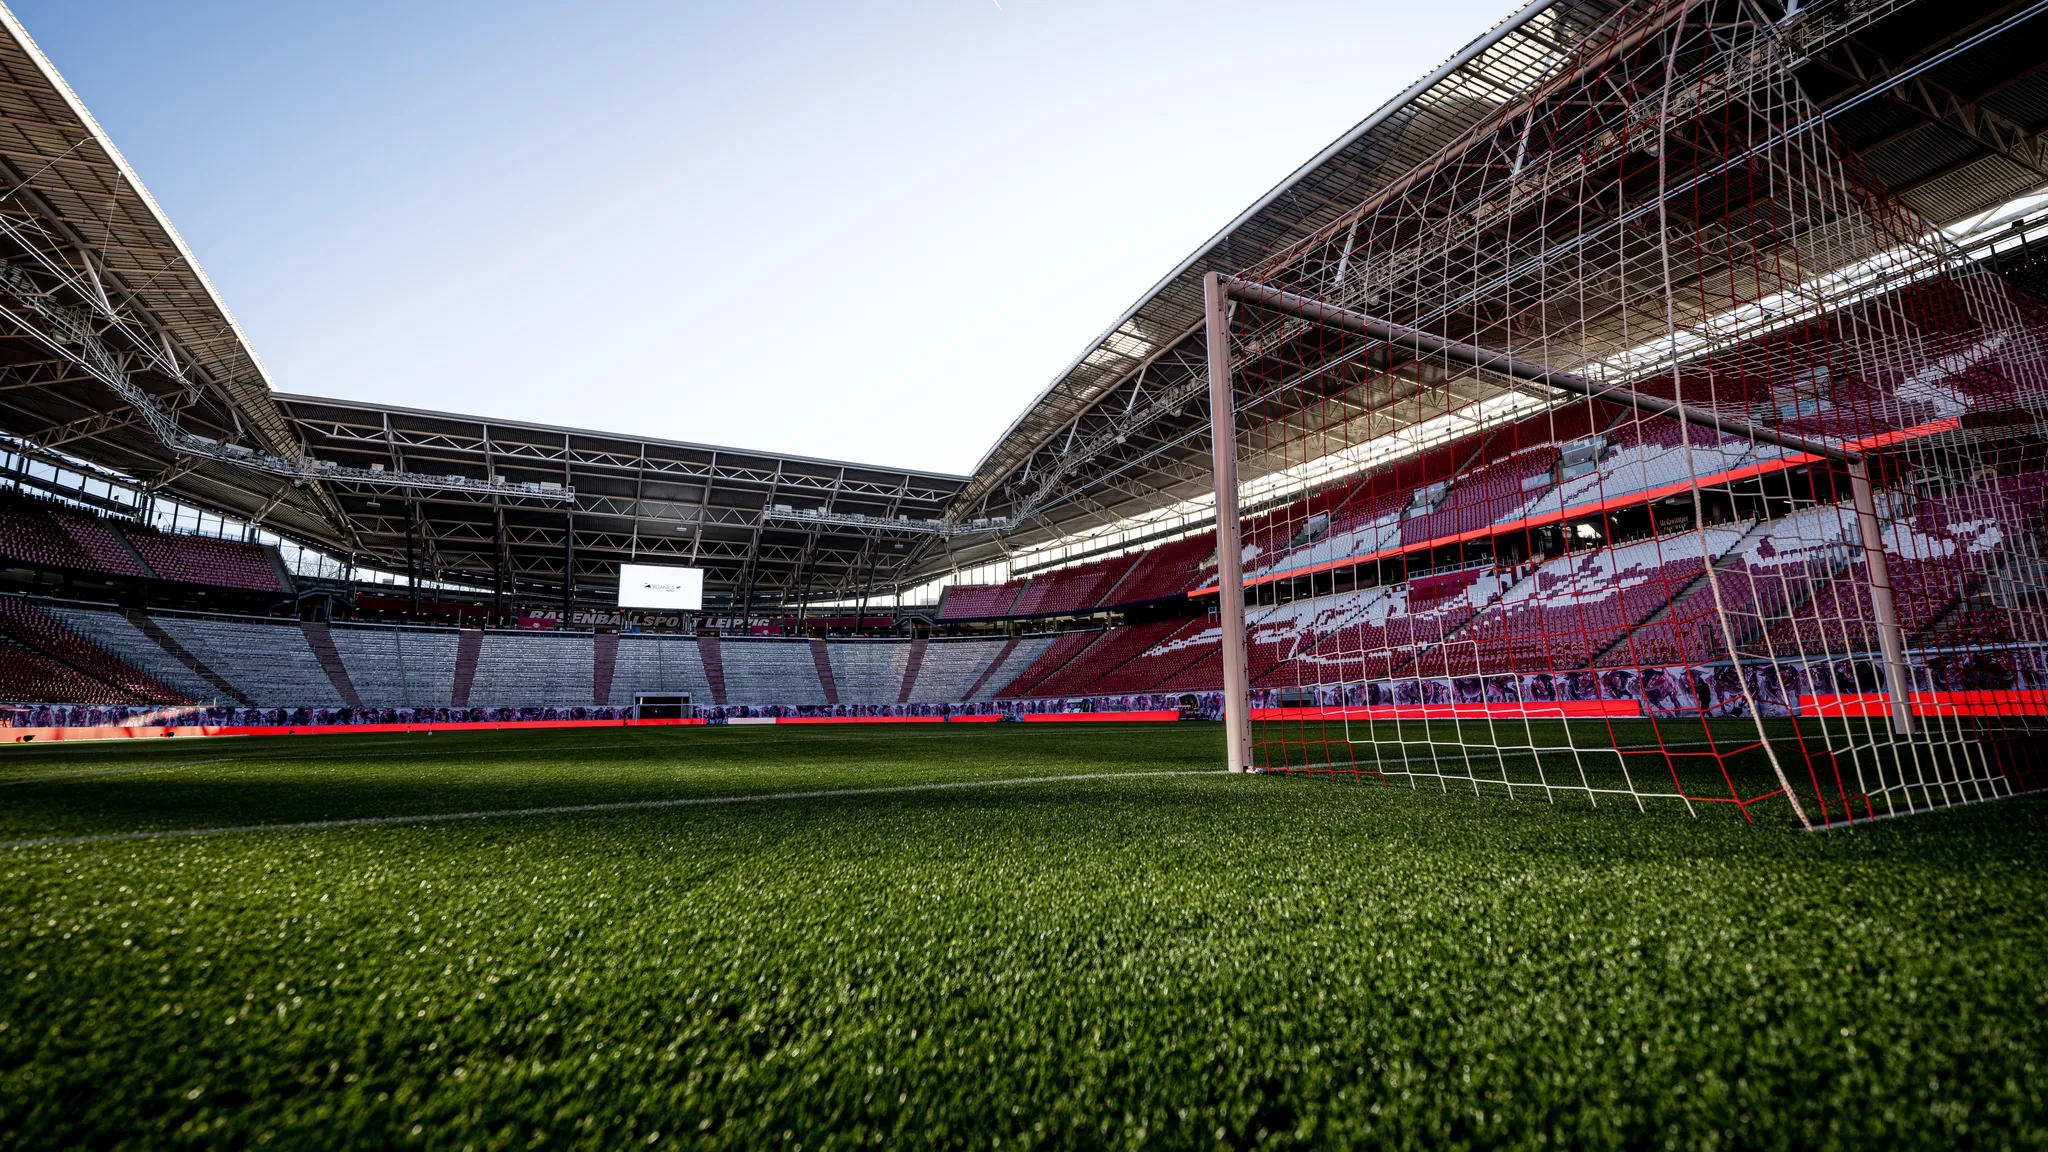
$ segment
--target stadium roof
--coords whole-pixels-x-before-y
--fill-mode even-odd
[[[894,587],[1185,502],[1208,491],[1206,386],[1200,324],[1202,274],[1251,268],[1345,215],[1522,93],[1621,6],[1614,0],[1539,0],[1486,33],[1303,165],[1163,278],[1061,372],[965,478],[279,393],[184,242],[111,142],[14,18],[0,7],[0,275],[0,430],[48,452],[86,458],[188,501],[233,514],[340,555],[403,571],[408,515],[425,568],[447,578],[486,579],[496,554],[527,596],[559,585],[572,544],[585,597],[611,583],[610,562],[633,554],[694,557],[711,569],[710,586],[759,603]],[[2048,68],[2036,46],[2048,0],[1842,0],[1811,6],[1782,22],[1803,83],[1863,165],[1933,223],[1946,225],[2048,183]],[[1016,530],[958,534],[980,517]],[[1446,407],[1481,398],[1448,391]]]
[[[336,491],[364,546],[377,555],[404,558],[409,516],[418,518],[414,546],[428,572],[485,580],[500,546],[508,569],[528,586],[560,586],[571,546],[582,601],[602,600],[623,560],[704,567],[709,585],[736,606],[788,603],[861,587],[892,582],[911,551],[914,526],[942,517],[967,480],[963,477],[306,396],[279,395],[275,399],[296,425],[311,455],[345,465],[503,481],[516,486],[553,484],[576,493],[573,507],[533,501],[481,500],[360,485]]]
[[[1622,6],[1612,0],[1537,0],[1493,28],[1345,134],[1238,216],[1139,299],[1058,376],[983,458],[955,508],[955,515],[1029,518],[1003,545],[1010,551],[1086,532],[1205,494],[1209,481],[1202,278],[1209,271],[1242,272],[1325,227],[1448,146],[1457,146],[1466,129],[1531,89],[1561,56]],[[2048,183],[2048,66],[2039,49],[2043,2],[1841,0],[1808,6],[1782,22],[1802,82],[1836,131],[1869,171],[1935,225],[1948,225]],[[957,550],[953,559],[976,560],[994,551],[987,545]],[[1452,406],[1482,398],[1475,390],[1444,397]],[[1418,423],[1443,411],[1415,409]],[[1259,475],[1257,462],[1246,462],[1245,477]]]
[[[898,582],[907,524],[941,517],[966,478],[277,393],[257,355],[179,234],[108,137],[12,15],[0,6],[0,175],[9,187],[0,200],[0,429],[54,462],[76,456],[136,478],[151,489],[250,520],[338,555],[405,571],[409,522],[422,571],[447,579],[489,584],[500,540],[508,574],[529,596],[543,585],[559,589],[572,547],[586,601],[614,583],[616,561],[634,556],[675,558],[704,565],[713,599],[796,598],[808,584],[821,595]],[[162,424],[107,384],[111,374],[132,385],[192,441],[167,444]]]
[[[0,9],[0,175],[9,189],[0,202],[0,239],[8,266],[28,271],[47,293],[63,285],[104,312],[118,312],[176,359],[182,380],[160,366],[134,372],[135,381],[192,431],[285,455],[297,450],[291,422],[273,401],[264,367],[187,246],[118,150],[8,10]],[[6,292],[8,338],[0,341],[0,429],[47,449],[78,455],[214,507],[248,517],[257,513],[283,530],[338,546],[349,536],[345,520],[318,484],[296,489],[231,466],[176,458],[165,450],[136,409],[118,400],[82,366],[25,334],[35,323],[20,293]]]

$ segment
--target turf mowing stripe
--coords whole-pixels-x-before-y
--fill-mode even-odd
[[[287,831],[308,831],[372,826],[655,809],[862,796],[1028,784],[1190,775],[1226,775],[1216,769],[1086,774],[948,782],[863,788],[598,803],[593,804],[352,818],[321,821],[145,831],[0,841],[0,848],[22,848]]]
[[[236,762],[246,759],[239,757],[216,757],[216,758],[134,766],[119,768],[90,770],[41,776],[0,780],[0,787],[16,786],[117,774],[127,774],[219,763]]]

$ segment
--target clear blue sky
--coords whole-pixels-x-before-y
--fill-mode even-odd
[[[13,9],[162,202],[246,330],[280,389],[964,473],[1039,390],[1157,278],[1297,165],[1513,8],[1502,0],[1067,3],[1032,0],[827,4],[442,2],[320,4],[266,0],[13,0]]]

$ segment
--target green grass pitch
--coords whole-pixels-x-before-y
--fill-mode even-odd
[[[972,1147],[1611,1146],[1733,1147],[2029,1145],[2048,1141],[2048,846],[2042,801],[2024,798],[1812,836],[1780,806],[1749,827],[1731,815],[1374,785],[1221,775],[1218,726],[876,726],[243,739],[7,749],[0,776],[0,1147]]]

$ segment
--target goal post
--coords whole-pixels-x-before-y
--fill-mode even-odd
[[[1549,800],[1789,817],[1816,829],[2001,796],[2048,786],[2048,452],[2048,311],[1862,176],[1801,90],[1773,30],[1738,0],[1636,12],[1399,177],[1258,266],[1204,275],[1216,529],[1213,594],[1229,768]]]
[[[1210,271],[1204,281],[1219,588],[1226,590],[1218,596],[1227,772],[1243,773],[1253,765],[1243,595],[1231,593],[1242,586],[1235,399],[1231,375],[1229,304],[1220,274]]]
[[[1611,752],[1624,765],[1631,752],[1652,754],[1670,764],[1689,755],[1722,762],[1739,751],[1761,751],[1777,786],[1764,795],[1746,795],[1732,783],[1729,797],[1694,796],[1674,768],[1672,790],[1643,786],[1623,770],[1620,787],[1597,787],[1582,774],[1579,788],[1541,777],[1519,783],[1554,798],[1558,792],[1580,792],[1595,803],[1603,792],[1627,795],[1640,806],[1647,799],[1734,803],[1744,811],[1759,801],[1782,796],[1801,825],[1814,827],[1998,795],[2039,785],[2036,776],[2011,772],[1966,736],[1964,729],[1983,726],[1939,721],[2019,720],[2028,733],[2048,730],[2033,718],[2048,715],[2048,670],[2040,666],[2040,645],[2024,643],[2004,653],[2013,657],[2018,678],[2037,687],[1987,693],[1915,692],[1915,680],[1930,681],[1924,665],[1917,674],[1908,657],[1907,630],[1901,619],[1891,571],[1892,553],[1905,526],[1899,512],[1882,515],[1871,471],[1872,451],[1913,441],[1913,435],[1853,438],[1838,442],[1796,434],[1617,384],[1604,384],[1471,345],[1439,338],[1386,320],[1237,277],[1211,272],[1205,276],[1213,468],[1217,517],[1216,596],[1223,669],[1227,764],[1230,771],[1315,771],[1311,764],[1287,760],[1289,749],[1321,743],[1327,756],[1322,769],[1335,773],[1341,766],[1327,757],[1332,740],[1327,730],[1333,720],[1346,729],[1338,742],[1348,746],[1348,768],[1356,778],[1360,768],[1353,724],[1368,728],[1378,721],[1406,722],[1425,742],[1440,740],[1431,721],[1450,720],[1458,757],[1470,763],[1475,746],[1498,756],[1504,750],[1530,753],[1540,762],[1543,752],[1567,754],[1582,769],[1589,752]],[[1587,405],[1604,406],[1637,419],[1648,417],[1664,421],[1667,429],[1683,424],[1726,443],[1767,446],[1778,453],[1764,467],[1752,466],[1744,476],[1704,476],[1693,468],[1685,483],[1694,511],[1691,527],[1703,533],[1707,522],[1697,509],[1720,494],[1733,494],[1737,481],[1763,481],[1758,490],[1745,494],[1759,508],[1747,518],[1757,521],[1751,532],[1769,522],[1768,483],[1796,469],[1827,478],[1803,497],[1810,507],[1825,505],[1827,496],[1837,496],[1848,548],[1854,549],[1860,570],[1849,576],[1865,591],[1874,681],[1852,685],[1876,692],[1834,693],[1788,701],[1782,689],[1789,679],[1806,679],[1804,668],[1790,674],[1765,652],[1765,659],[1744,659],[1757,653],[1740,653],[1728,617],[1755,606],[1757,587],[1727,597],[1717,571],[1728,552],[1703,544],[1701,555],[1707,564],[1715,628],[1726,641],[1726,667],[1735,674],[1739,707],[1723,699],[1721,717],[1746,721],[1755,737],[1744,749],[1717,749],[1703,754],[1680,751],[1675,712],[1692,711],[1703,725],[1710,719],[1707,694],[1694,687],[1688,709],[1653,699],[1637,689],[1632,700],[1596,687],[1590,699],[1533,701],[1510,689],[1508,699],[1460,700],[1454,691],[1435,700],[1421,683],[1405,702],[1391,692],[1392,709],[1358,706],[1343,675],[1333,681],[1313,675],[1286,676],[1285,659],[1260,666],[1250,655],[1253,645],[1247,629],[1267,622],[1247,615],[1246,594],[1262,606],[1259,589],[1293,581],[1296,587],[1278,591],[1271,603],[1275,609],[1291,603],[1302,593],[1318,598],[1317,574],[1351,568],[1355,589],[1360,566],[1385,560],[1384,550],[1361,557],[1333,555],[1324,561],[1246,576],[1246,560],[1271,553],[1271,547],[1245,544],[1247,525],[1240,506],[1240,449],[1237,425],[1248,416],[1237,386],[1232,362],[1245,355],[1242,343],[1272,347],[1270,339],[1232,333],[1234,305],[1269,318],[1246,322],[1255,333],[1274,319],[1291,322],[1289,368],[1318,363],[1316,356],[1300,356],[1303,333],[1325,328],[1418,358],[1424,357],[1542,387]],[[1520,722],[1525,730],[1535,721],[1596,718],[1605,725],[1611,748],[1597,749],[1572,734],[1546,748],[1534,732],[1524,731],[1527,741],[1500,743],[1502,722]],[[1302,533],[1283,530],[1329,520],[1326,513],[1313,512],[1317,496],[1269,511],[1254,510],[1252,534],[1270,542],[1288,536],[1292,544]],[[1461,669],[1444,660],[1433,670],[1452,682],[1529,673],[1531,667],[1477,658]],[[1840,763],[1845,759],[1881,782],[1878,791],[1901,794],[1905,802],[1880,813],[1870,804],[1871,789],[1841,784]],[[1652,716],[1651,746],[1630,748],[1616,731],[1615,716],[1643,717],[1646,707],[1665,716]],[[1804,711],[1819,721],[1820,748],[1806,746],[1797,725],[1790,731],[1773,731],[1766,721],[1775,709],[1794,719]],[[1548,661],[1536,674],[1557,679],[1576,674],[1600,674],[1601,664],[1565,668]],[[1374,745],[1374,774],[1386,779],[1386,741],[1371,735],[1363,742]],[[2022,525],[2031,512],[2016,501],[1993,515],[2007,523]],[[1679,610],[1680,600],[1674,595],[1636,624],[1653,624]],[[1313,642],[1322,645],[1321,657],[1331,656],[1326,638],[1295,636],[1297,657]],[[1826,761],[1837,777],[1833,798],[1816,770],[1817,761]],[[1626,621],[1606,650],[1632,647],[1632,630]],[[1330,506],[1329,491],[1347,492],[1342,503],[1355,498],[1356,481],[1323,490],[1322,503]],[[1789,652],[1794,664],[1817,656],[1831,660],[1844,652]],[[1630,671],[1639,684],[1667,674],[1637,665]],[[1807,769],[1806,787],[1787,774],[1787,759]],[[2044,603],[2036,567],[2026,603]],[[1403,761],[1415,755],[1409,734],[1395,737]],[[1436,487],[1458,488],[1472,477],[1455,472]],[[1797,607],[1787,603],[1779,626],[1800,622]],[[1873,734],[1873,719],[1891,730],[1893,738],[1887,745]],[[1915,717],[1921,711],[1939,719],[1923,734]],[[1630,502],[1628,493],[1601,503],[1605,512]],[[1502,772],[1498,779],[1512,795],[1519,785],[1510,772]],[[1810,817],[1802,793],[1818,801],[1819,813]],[[1467,739],[1475,721],[1486,731],[1480,740]],[[1838,720],[1842,729],[1831,739],[1826,724]],[[1759,683],[1780,690],[1759,699]],[[1570,522],[1569,510],[1559,509],[1558,526]],[[1397,583],[1409,583],[1406,563],[1402,564]],[[1955,430],[1948,423],[1938,422],[1937,435]],[[2003,502],[1993,498],[1979,500],[1980,509]],[[2023,546],[2037,552],[2041,541],[2030,538]],[[1311,725],[1323,728],[1317,739],[1306,735]],[[1270,389],[1260,399],[1270,405],[1276,392]],[[1436,637],[1440,648],[1448,648],[1448,635]],[[1495,782],[1466,773],[1475,784]],[[1593,709],[1573,709],[1569,704],[1594,704]],[[1632,710],[1600,705],[1632,703]],[[2032,751],[2022,750],[2019,759],[2032,761]],[[1264,729],[1263,738],[1254,740],[1254,729]],[[1894,471],[1909,470],[1911,465],[1894,465]],[[1718,742],[1705,732],[1710,749]],[[1627,661],[1604,664],[1618,669]],[[1359,447],[1350,443],[1336,454]],[[1432,761],[1443,754],[1433,748]],[[1352,610],[1339,606],[1339,616]],[[1396,669],[1390,659],[1382,667]]]

